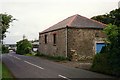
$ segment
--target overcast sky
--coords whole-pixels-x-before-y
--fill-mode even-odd
[[[118,4],[119,0],[0,0],[0,13],[6,13],[11,15],[18,20],[13,22],[8,30],[7,36],[5,40],[4,39],[4,43],[15,43],[20,40],[21,40],[23,35],[24,35],[30,40],[38,39],[39,33],[40,32],[51,26],[64,19],[70,16],[77,14],[90,18],[97,15],[101,15],[107,13],[111,12],[110,11],[118,8]]]

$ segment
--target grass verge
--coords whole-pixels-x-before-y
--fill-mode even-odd
[[[44,58],[54,61],[58,62],[61,61],[70,60],[68,58],[60,56],[52,56],[39,53],[38,52],[35,56],[43,57]]]
[[[12,74],[9,70],[5,65],[4,63],[0,62],[0,73],[2,76],[2,80],[15,80]]]

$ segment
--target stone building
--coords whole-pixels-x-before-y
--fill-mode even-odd
[[[96,49],[98,44],[102,44],[104,43],[103,38],[104,40],[105,36],[102,31],[103,29],[106,25],[100,22],[81,16],[77,14],[72,16],[71,16],[56,24],[50,27],[42,32],[39,33],[39,52],[40,52],[47,55],[57,56],[61,56],[66,57],[73,58],[73,54],[78,57],[76,58],[79,60],[86,58],[92,58],[96,53]]]

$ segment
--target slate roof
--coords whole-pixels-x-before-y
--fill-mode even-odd
[[[67,18],[62,21],[61,21],[54,25],[50,27],[42,32],[40,33],[43,33],[55,30],[67,27],[81,28],[100,28],[101,29],[105,27],[106,25],[102,23],[95,20],[84,17],[80,15],[76,14],[76,15],[71,16]]]

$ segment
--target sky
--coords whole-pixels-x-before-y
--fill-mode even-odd
[[[25,35],[27,39],[32,40],[38,39],[39,35],[39,31],[40,32],[55,24],[64,19],[70,16],[77,14],[90,18],[94,16],[105,14],[110,12],[110,11],[118,8],[118,3],[120,0],[0,0],[0,13],[6,13],[11,15],[18,20],[12,22],[10,28],[9,28],[7,33],[6,34],[7,37],[4,39],[4,43],[7,44],[14,44],[19,41],[23,39],[23,35]]]

